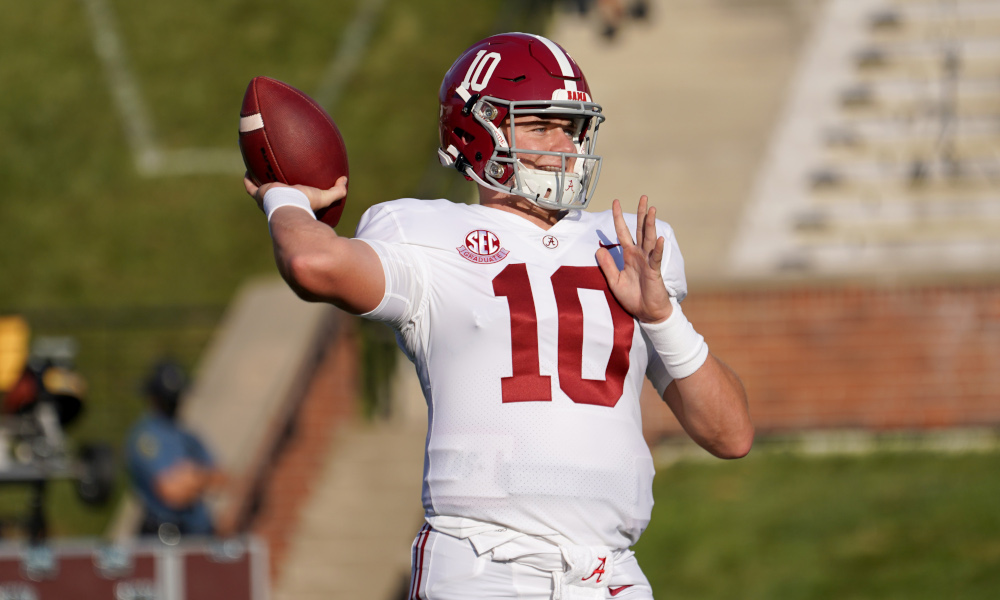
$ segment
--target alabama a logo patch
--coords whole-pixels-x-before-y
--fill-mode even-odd
[[[493,232],[486,230],[475,230],[466,235],[465,244],[456,248],[460,255],[471,262],[479,264],[489,264],[501,261],[510,253],[507,249],[502,248],[498,237]]]

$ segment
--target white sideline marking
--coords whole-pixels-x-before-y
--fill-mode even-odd
[[[121,118],[137,171],[147,177],[205,174],[237,174],[243,172],[245,168],[238,149],[192,147],[166,150],[159,142],[142,94],[133,75],[118,30],[114,15],[107,0],[82,0],[87,11],[92,30],[95,50],[104,67],[115,104]],[[383,9],[386,0],[359,0],[359,7],[352,21],[345,26],[345,34],[321,81],[318,93],[314,96],[318,103],[328,108],[337,101],[345,84],[357,69],[366,50],[376,21]]]
[[[144,166],[158,163],[158,150],[151,124],[143,102],[128,65],[120,39],[117,34],[113,16],[104,0],[84,0],[93,29],[95,51],[104,64],[112,93],[124,122],[126,136],[140,172],[144,172]]]
[[[343,88],[357,69],[369,43],[375,24],[385,5],[385,0],[360,0],[358,8],[350,24],[345,28],[345,32],[337,51],[325,70],[314,99],[330,113],[339,100]]]

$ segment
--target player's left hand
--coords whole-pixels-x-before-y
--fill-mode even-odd
[[[620,272],[614,259],[606,248],[602,247],[597,251],[596,258],[611,291],[623,308],[641,322],[654,323],[668,318],[672,312],[669,295],[661,274],[661,269],[665,239],[657,236],[655,221],[655,207],[648,207],[648,197],[643,195],[638,202],[636,236],[634,242],[623,216],[619,200],[615,199],[612,204],[612,211],[616,232],[623,256],[624,267]]]

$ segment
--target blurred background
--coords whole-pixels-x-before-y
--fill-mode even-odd
[[[259,74],[282,80],[314,96],[338,123],[350,153],[352,189],[338,233],[350,236],[367,206],[399,197],[472,199],[472,186],[437,163],[437,88],[445,71],[466,46],[494,32],[525,31],[547,35],[567,48],[583,69],[607,117],[598,149],[605,159],[594,211],[646,194],[678,234],[691,290],[684,309],[716,354],[735,368],[746,384],[759,437],[751,456],[736,462],[711,461],[691,444],[650,388],[644,397],[644,427],[658,464],[655,515],[636,552],[659,598],[995,598],[1000,591],[1000,443],[1000,0],[482,0],[466,7],[442,0],[173,1],[78,0],[30,3],[0,0],[0,171],[5,182],[0,221],[0,597],[68,597],[95,568],[69,569],[69,560],[131,547],[154,554],[162,547],[129,546],[141,524],[121,460],[127,430],[145,412],[141,387],[151,364],[169,356],[192,377],[180,419],[212,449],[230,482],[210,498],[213,515],[246,544],[185,568],[190,580],[247,558],[224,597],[292,599],[406,596],[410,543],[421,522],[420,484],[425,418],[418,384],[386,328],[295,299],[277,277],[264,219],[243,192],[236,131],[246,83]],[[164,583],[137,558],[102,580],[120,598],[200,598]],[[29,371],[38,397],[16,391]]]

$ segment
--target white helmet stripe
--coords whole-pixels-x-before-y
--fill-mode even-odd
[[[568,57],[560,47],[550,40],[541,36],[532,34],[548,48],[555,58],[561,70],[564,77],[573,77],[574,73]],[[566,90],[577,91],[577,86],[575,80],[566,79]]]

